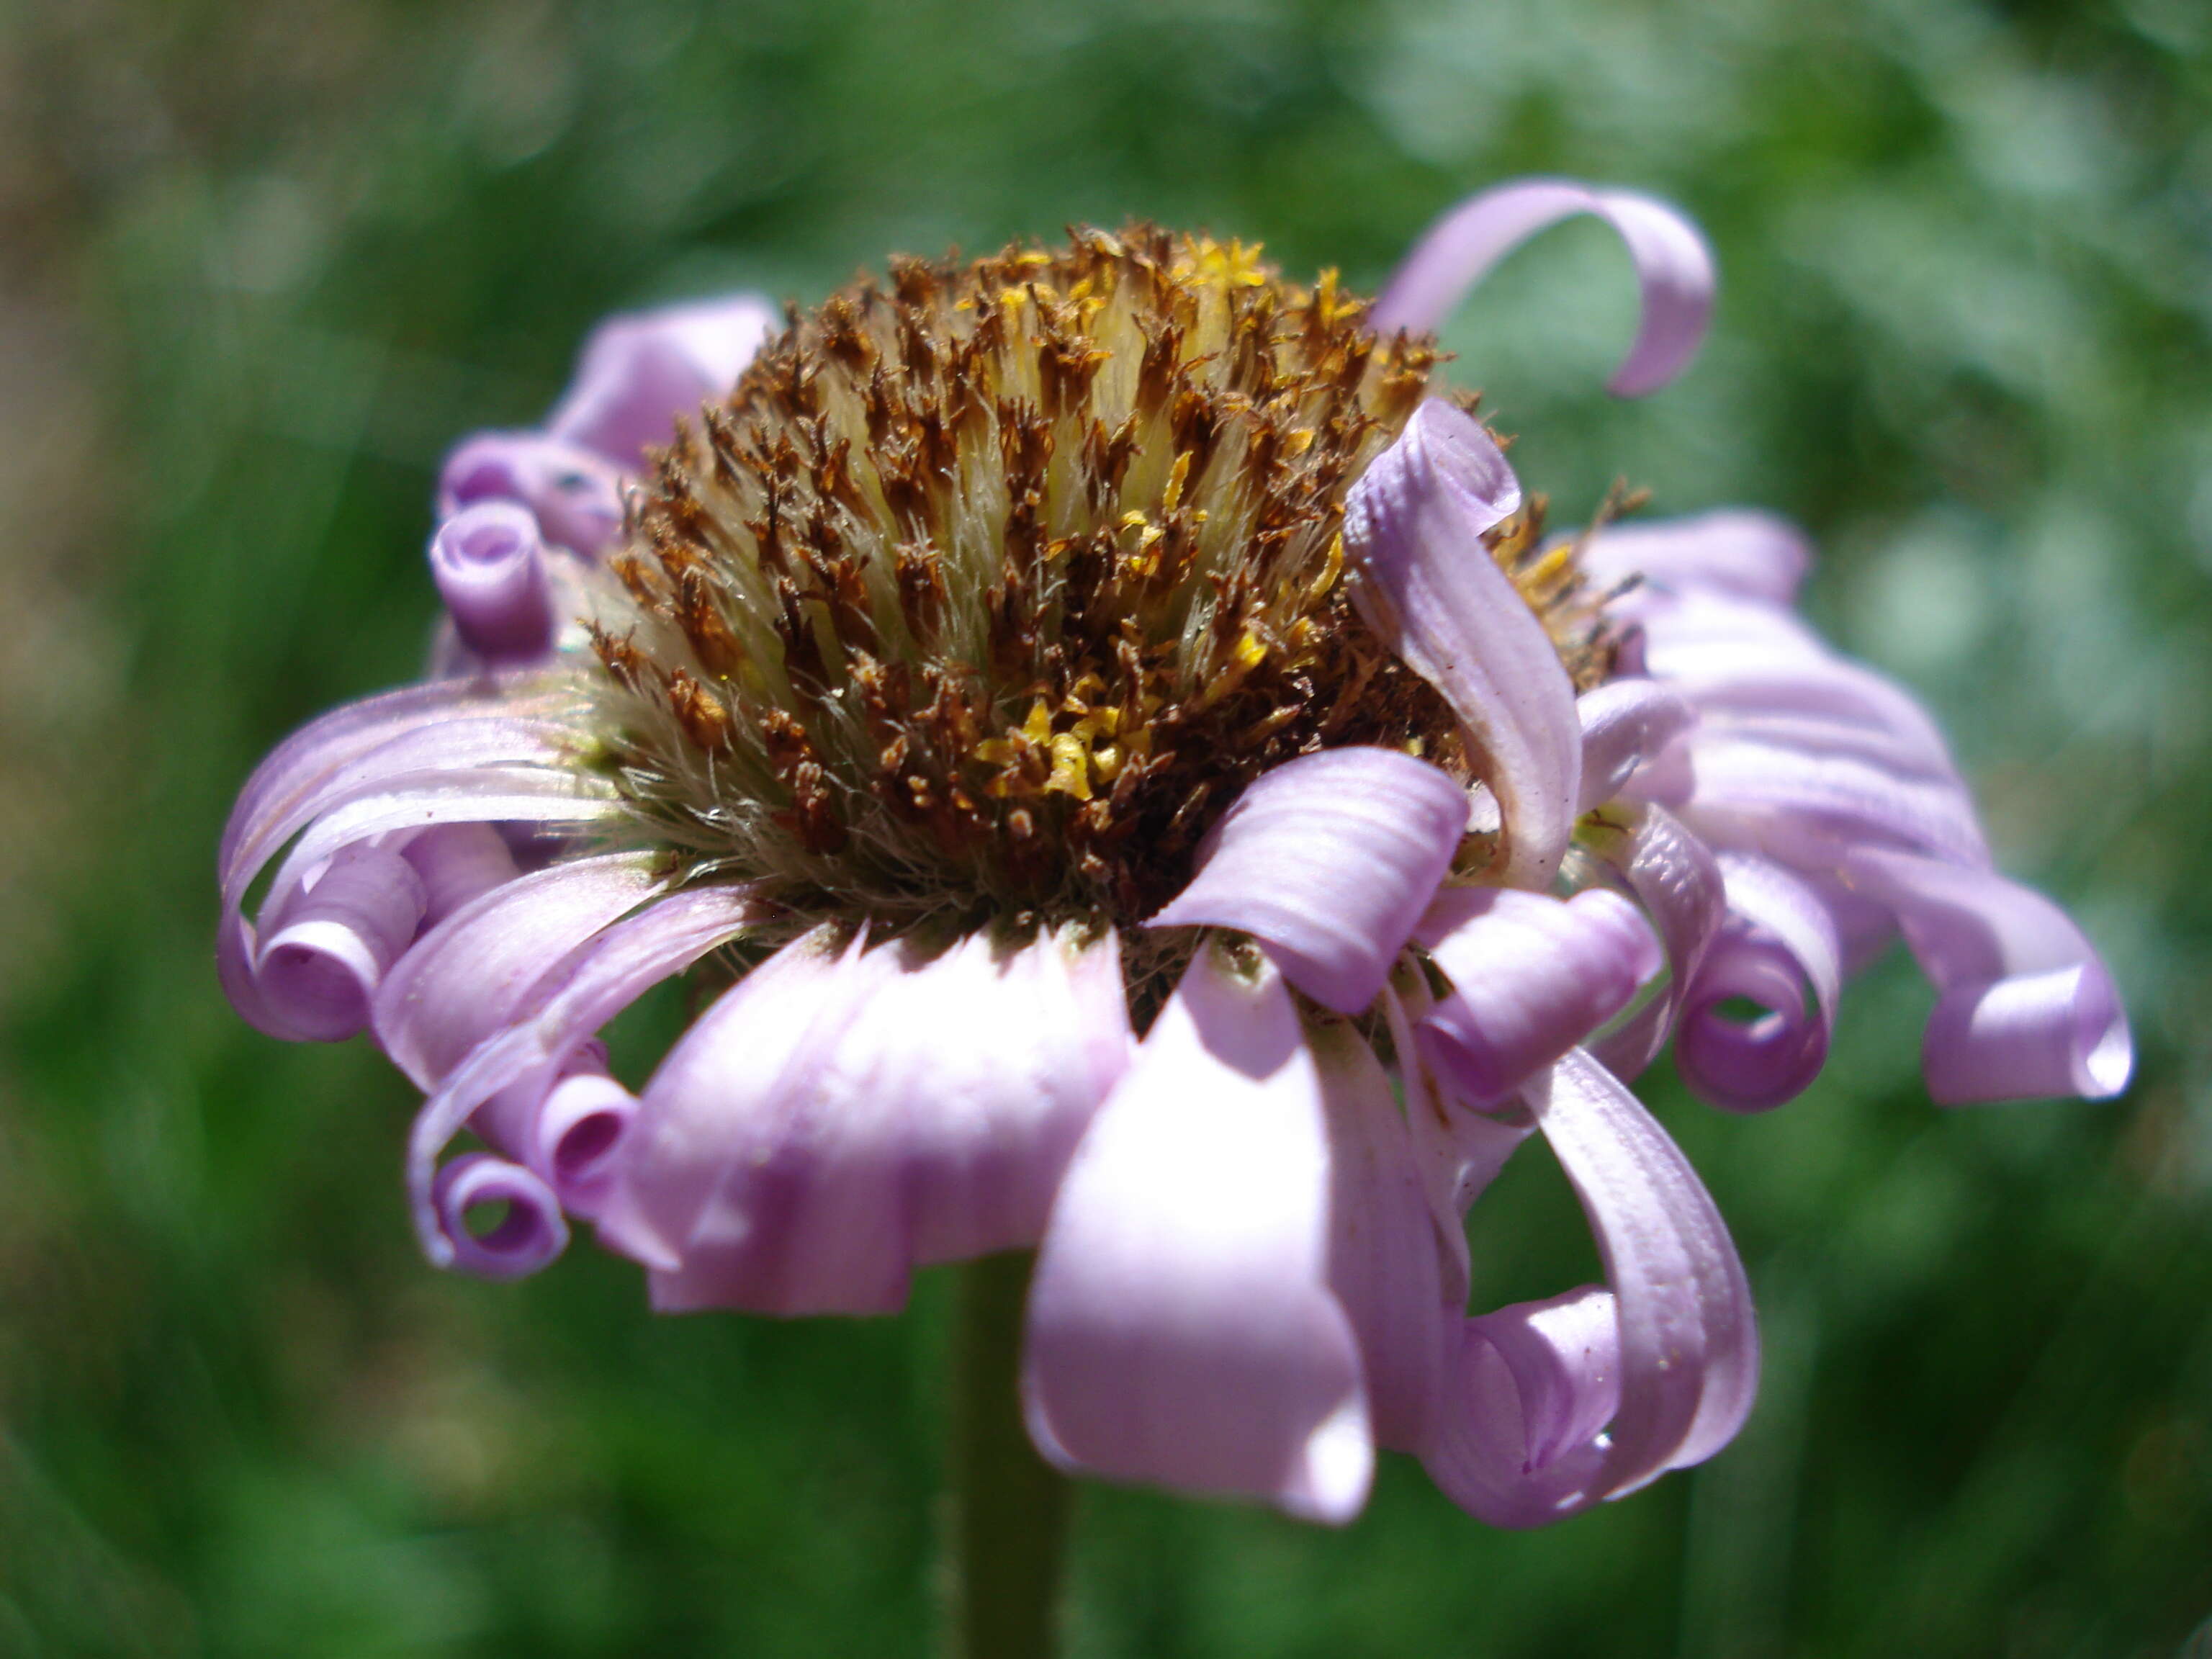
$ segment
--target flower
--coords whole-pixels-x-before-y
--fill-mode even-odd
[[[1492,434],[1436,382],[1431,332],[1491,263],[1549,222],[1594,213],[1620,231],[1639,273],[1644,320],[1615,389],[1653,391],[1695,351],[1712,291],[1704,243],[1673,210],[1642,197],[1536,180],[1480,195],[1442,220],[1371,309],[1335,283],[1288,283],[1246,247],[1137,228],[959,264],[902,260],[779,331],[744,297],[607,323],[544,430],[473,438],[446,463],[429,561],[447,613],[429,681],[337,710],[285,742],[246,784],[223,842],[220,969],[240,1012],[273,1036],[331,1041],[365,1029],[427,1095],[408,1146],[416,1224],[434,1261],[498,1278],[543,1267],[578,1217],[646,1269],[655,1306],[793,1314],[896,1310],[915,1266],[1036,1249],[1023,1392],[1033,1439],[1063,1468],[1262,1499],[1326,1522],[1361,1507],[1378,1445],[1415,1454],[1455,1501],[1500,1525],[1548,1522],[1711,1455],[1741,1424],[1757,1382],[1757,1330],[1740,1260],[1696,1173],[1626,1085],[1673,1036],[1692,1086],[1732,1109],[1775,1105],[1818,1073],[1843,971],[1899,929],[1939,987],[1927,1067],[1937,1098],[2118,1090],[2128,1072],[2125,1022],[2095,955],[2055,908],[1996,876],[1941,739],[1901,690],[1828,653],[1787,613],[1803,553],[1790,532],[1743,514],[1549,541]],[[1463,1214],[1507,1158],[1540,1133],[1591,1221],[1607,1282],[1471,1317]],[[650,984],[690,969],[722,988],[635,1095],[611,1077],[595,1033]],[[439,1164],[465,1129],[485,1147]]]

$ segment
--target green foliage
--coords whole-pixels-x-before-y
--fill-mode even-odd
[[[2198,866],[2212,797],[2212,22],[2190,2],[1723,1],[1671,17],[1617,0],[780,1],[748,6],[88,2],[0,14],[0,202],[8,280],[0,598],[7,602],[0,1094],[0,1655],[924,1654],[932,1622],[943,1287],[900,1322],[788,1324],[647,1314],[635,1270],[584,1249],[520,1287],[441,1278],[415,1257],[398,1189],[406,1091],[366,1048],[283,1048],[232,1018],[210,971],[212,845],[234,788],[276,738],[321,709],[414,672],[433,600],[420,563],[434,465],[459,434],[536,417],[593,318],[647,299],[744,284],[805,300],[884,257],[1139,215],[1264,240],[1285,266],[1373,285],[1427,218],[1471,186],[1528,170],[1631,183],[1679,199],[1711,229],[1725,281],[1715,339],[1680,386],[1635,406],[1599,390],[1630,329],[1626,262],[1594,227],[1563,229],[1504,269],[1447,337],[1564,523],[1625,474],[1667,512],[1748,501],[1799,517],[1825,546],[1813,605],[1836,635],[1923,692],[1955,733],[2008,866],[2075,905],[2129,990],[2144,1060],[2124,1102],[1937,1115],[1916,1079],[1923,989],[1894,962],[1855,989],[1828,1076],[1771,1119],[1723,1120],[1655,1079],[1650,1091],[1737,1230],[1766,1322],[1768,1379],[1742,1442],[1709,1468],[1546,1534],[1487,1532],[1392,1459],[1366,1517],[1340,1534],[1141,1492],[1088,1489],[1079,1503],[1070,1620],[1075,1655],[2166,1656],[2212,1610],[2212,900]],[[1480,1297],[1546,1294],[1594,1270],[1565,1187],[1532,1151],[1476,1213]]]

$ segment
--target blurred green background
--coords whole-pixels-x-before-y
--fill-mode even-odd
[[[413,673],[433,602],[420,563],[434,465],[459,434],[538,416],[592,319],[615,307],[741,284],[809,301],[865,264],[1137,215],[1261,240],[1288,269],[1374,285],[1428,218],[1470,187],[1522,171],[1560,171],[1669,194],[1710,228],[1724,275],[1716,336],[1685,381],[1636,406],[1599,390],[1632,325],[1626,261],[1597,228],[1563,228],[1502,270],[1447,338],[1564,523],[1626,476],[1667,513],[1750,501],[1798,517],[1825,549],[1810,604],[1832,635],[1921,690],[1955,733],[2006,865],[2075,905],[2128,988],[2143,1058],[2125,1101],[1938,1114],[1916,1076],[1924,989],[1894,960],[1856,988],[1825,1079],[1771,1118],[1723,1120],[1656,1073],[1646,1089],[1732,1220],[1764,1311],[1769,1371],[1749,1429],[1711,1466],[1544,1534],[1489,1532],[1390,1459],[1365,1517],[1341,1533],[1139,1492],[1082,1493],[1069,1618],[1075,1656],[2171,1656],[2212,1611],[2212,18],[2200,0],[1709,3],[1667,21],[1626,0],[787,0],[762,5],[14,1],[0,11],[0,1656],[921,1655],[930,1650],[945,1288],[926,1281],[908,1318],[866,1324],[649,1317],[635,1269],[584,1248],[520,1287],[441,1277],[416,1256],[397,1179],[410,1094],[368,1048],[280,1046],[233,1018],[210,974],[212,843],[236,786],[277,736],[327,707]],[[1532,1150],[1475,1215],[1480,1299],[1549,1293],[1595,1271],[1565,1183]]]

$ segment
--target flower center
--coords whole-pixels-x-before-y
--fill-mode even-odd
[[[611,567],[624,588],[594,622],[602,759],[654,836],[708,870],[774,881],[798,908],[854,908],[887,921],[1010,908],[1139,920],[1181,888],[1209,823],[1260,772],[1316,747],[1382,744],[1468,770],[1451,713],[1358,617],[1348,595],[1340,526],[1346,491],[1425,396],[1436,354],[1425,340],[1376,336],[1329,272],[1310,289],[1287,283],[1247,248],[1135,227],[1117,235],[1087,229],[1051,252],[1018,246],[969,265],[895,260],[888,289],[862,281],[791,325],[662,459]]]

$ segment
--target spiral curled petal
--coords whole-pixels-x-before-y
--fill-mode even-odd
[[[556,625],[551,581],[536,518],[524,507],[509,501],[489,501],[465,507],[441,526],[429,544],[428,557],[434,582],[462,642],[486,663],[522,663],[544,655],[551,647]]]
[[[1742,1113],[1765,1110],[1796,1097],[1818,1076],[1828,1054],[1842,979],[1841,949],[1832,916],[1820,896],[1783,868],[1764,859],[1723,852],[1718,860],[1725,879],[1729,918],[1689,988],[1676,1039],[1676,1063],[1690,1090],[1711,1104]],[[1761,1012],[1747,1021],[1729,1016],[1725,1006],[1738,1000],[1758,1005]]]
[[[602,929],[538,981],[511,1021],[484,1039],[444,1077],[417,1114],[408,1139],[408,1187],[419,1241],[434,1264],[450,1267],[455,1261],[454,1245],[442,1228],[434,1192],[437,1160],[455,1133],[489,1100],[504,1090],[544,1091],[599,1028],[647,988],[755,926],[765,909],[748,887],[697,888],[666,896],[641,912]]]
[[[1498,186],[1468,198],[1440,218],[1416,244],[1372,308],[1370,321],[1378,331],[1431,331],[1441,325],[1474,284],[1520,244],[1555,223],[1585,214],[1600,217],[1622,238],[1634,264],[1642,301],[1637,339],[1608,386],[1617,396],[1642,396],[1675,379],[1695,355],[1709,324],[1716,278],[1711,255],[1697,228],[1675,210],[1646,195],[1598,189],[1571,180],[1533,179]]]
[[[263,1007],[283,1035],[303,1041],[340,1041],[363,1028],[379,985],[414,937],[426,905],[423,884],[412,866],[398,854],[374,845],[357,844],[340,848],[286,905],[259,950],[253,973]]]
[[[568,1232],[557,1200],[545,1183],[527,1169],[489,1153],[471,1152],[453,1160],[438,1171],[431,1195],[438,1225],[454,1270],[489,1279],[512,1279],[538,1272],[558,1256],[567,1245]],[[504,1212],[486,1231],[472,1231],[468,1219],[471,1210],[490,1206],[504,1206]]]
[[[621,1142],[636,1116],[637,1098],[607,1073],[604,1046],[593,1041],[582,1045],[569,1056],[550,1083],[540,1079],[502,1089],[481,1105],[470,1119],[470,1127],[494,1147],[526,1167],[551,1189],[564,1211],[587,1218],[598,1215],[610,1190]]]
[[[545,541],[587,559],[601,554],[619,535],[623,522],[623,476],[616,463],[583,446],[536,432],[483,432],[465,441],[450,453],[441,468],[435,507],[441,521],[448,520],[469,507],[489,502],[514,503],[531,512]]]

